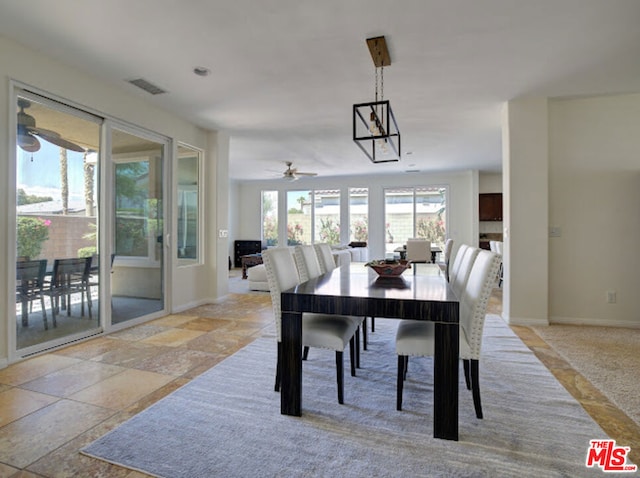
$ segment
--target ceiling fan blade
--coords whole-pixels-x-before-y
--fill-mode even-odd
[[[318,173],[314,173],[304,172],[295,171],[295,173],[294,174],[298,176],[317,176]]]
[[[18,142],[18,146],[25,151],[30,153],[37,152],[41,147],[40,143],[36,137],[32,135],[27,133],[22,133],[24,134],[19,133],[17,137]]]
[[[29,131],[43,139],[53,144],[66,149],[78,152],[85,152],[85,149],[78,145],[62,138],[61,138],[59,134],[52,131],[40,128],[34,127],[30,127]]]

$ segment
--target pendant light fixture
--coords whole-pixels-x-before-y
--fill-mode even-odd
[[[353,105],[353,140],[373,163],[398,162],[401,156],[400,132],[389,101],[384,99],[384,67],[391,64],[390,56],[387,47],[385,36],[366,39],[372,57],[375,69],[375,101]]]

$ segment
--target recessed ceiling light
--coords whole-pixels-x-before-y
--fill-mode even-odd
[[[211,70],[205,67],[195,67],[193,70],[194,74],[204,77],[209,76],[211,72]]]

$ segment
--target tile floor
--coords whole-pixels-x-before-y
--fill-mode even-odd
[[[146,475],[81,455],[78,450],[265,333],[271,333],[272,313],[269,295],[265,293],[231,294],[219,302],[159,319],[137,327],[74,345],[12,365],[0,371],[0,478],[53,477],[113,477],[138,478]],[[530,329],[522,327],[513,328],[567,388],[618,443],[631,446],[634,462],[639,462],[640,431],[587,382],[574,371]],[[489,304],[490,312],[501,313],[501,295],[498,289]]]

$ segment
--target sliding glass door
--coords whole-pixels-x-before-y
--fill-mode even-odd
[[[15,319],[15,339],[10,353],[22,357],[93,335],[131,325],[162,315],[166,312],[165,291],[167,208],[165,203],[167,138],[88,113],[16,87],[15,92],[16,123],[15,188],[16,199],[15,222],[15,256],[15,283],[15,307],[8,303],[7,308]],[[198,232],[193,210],[198,207],[196,194],[190,189],[184,189],[183,208],[186,213],[183,223],[181,250],[183,260],[196,261]]]
[[[164,273],[165,253],[164,240],[165,236],[163,160],[167,146],[163,140],[125,129],[113,128],[111,132],[111,157],[113,168],[113,224],[111,266],[111,324],[119,324],[162,312],[165,308]]]
[[[99,267],[100,245],[97,232],[100,219],[98,203],[99,192],[99,151],[102,119],[18,89],[15,106],[17,114],[15,170],[16,175],[15,248],[16,263],[15,344],[18,354],[24,355],[100,332],[101,320],[99,300],[103,275]]]

